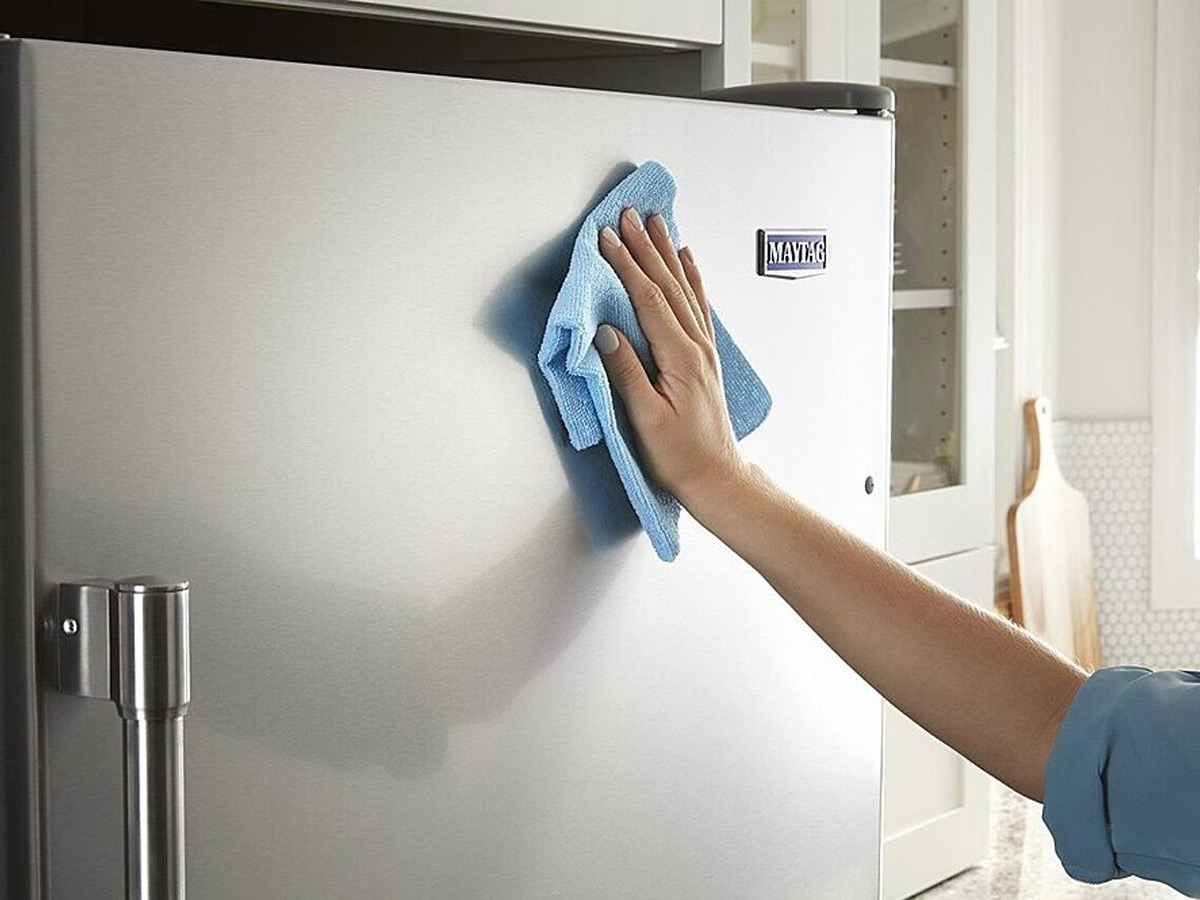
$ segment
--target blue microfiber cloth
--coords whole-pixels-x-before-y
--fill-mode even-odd
[[[634,207],[645,219],[657,212],[665,219],[674,246],[681,246],[672,209],[677,187],[672,176],[661,164],[650,160],[620,182],[586,217],[574,242],[569,271],[550,312],[538,360],[554,396],[573,447],[582,451],[603,439],[637,516],[662,561],[673,561],[679,552],[678,520],[682,506],[672,494],[648,482],[631,450],[632,431],[624,412],[618,417],[607,375],[593,341],[598,325],[609,323],[625,334],[654,381],[657,372],[647,340],[638,324],[632,303],[620,280],[599,252],[599,231],[607,224],[619,232],[618,220],[623,208]],[[723,377],[726,402],[734,432],[739,440],[752,431],[764,420],[771,406],[770,394],[721,323],[714,308],[712,317]]]

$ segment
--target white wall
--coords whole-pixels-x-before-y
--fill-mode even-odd
[[[1055,397],[1058,294],[1059,290],[1060,152],[1062,127],[1060,62],[1061,56],[1061,3],[1042,0],[1000,0],[998,45],[997,222],[997,328],[1010,346],[996,355],[996,537],[998,570],[1007,572],[1006,511],[1020,491],[1024,473],[1025,443],[1022,403],[1028,398],[1042,395]]]
[[[998,326],[1013,346],[997,359],[997,542],[1005,546],[1004,514],[1017,493],[1023,476],[1025,436],[1020,404],[1039,393],[1051,397],[1056,419],[1148,419],[1150,408],[1150,313],[1155,15],[1156,0],[1001,0],[999,169]]]
[[[1155,0],[1061,0],[1056,77],[1060,81],[1059,186],[1057,216],[1059,246],[1056,343],[1051,346],[1056,417],[1074,419],[1145,419],[1150,415],[1150,326],[1155,16]]]
[[[1139,663],[1168,668],[1195,665],[1200,611],[1154,609],[1149,604],[1151,277],[1152,256],[1156,0],[1001,0],[1001,78],[999,152],[999,326],[1013,345],[998,361],[997,460],[998,545],[1006,546],[1004,513],[1016,495],[1025,464],[1021,401],[1035,394],[1049,395],[1054,405],[1055,433],[1065,474],[1089,496],[1104,664]]]

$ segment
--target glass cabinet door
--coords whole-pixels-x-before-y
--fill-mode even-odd
[[[958,296],[959,276],[959,156],[960,152],[958,70],[959,21],[957,0],[882,0],[882,81],[897,93],[896,138],[893,327],[894,340],[891,492],[893,496],[943,488],[960,483],[960,381]]]
[[[896,131],[893,311],[893,382],[890,547],[902,559],[915,562],[991,543],[994,286],[994,132],[986,122],[994,122],[994,0],[880,0],[880,79],[896,93]]]
[[[803,80],[807,73],[804,50],[808,28],[807,3],[794,0],[754,0],[751,4],[751,79],[754,84]]]
[[[889,533],[889,551],[906,562],[918,562],[989,545],[993,541],[994,447],[996,0],[752,0],[752,81],[815,80],[881,81],[896,92],[896,143],[893,311],[893,390]]]

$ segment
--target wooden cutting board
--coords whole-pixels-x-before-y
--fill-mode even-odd
[[[1024,408],[1031,446],[1030,466],[1022,497],[1008,509],[1008,533],[1013,619],[1091,672],[1101,665],[1087,501],[1083,494],[1069,485],[1061,475],[1052,440],[1050,402],[1044,397],[1027,401]]]

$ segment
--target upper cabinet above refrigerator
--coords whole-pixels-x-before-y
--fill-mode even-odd
[[[340,0],[318,3],[307,0],[270,0],[268,5],[323,9],[327,11],[390,16],[457,25],[475,25],[487,28],[506,28],[549,33],[616,37],[633,42],[679,42],[691,44],[720,44],[722,40],[723,0],[677,0],[667,3],[638,0],[558,0],[548,3],[543,0],[366,0],[362,2],[344,2]],[[264,3],[268,0],[238,0],[249,3]]]

